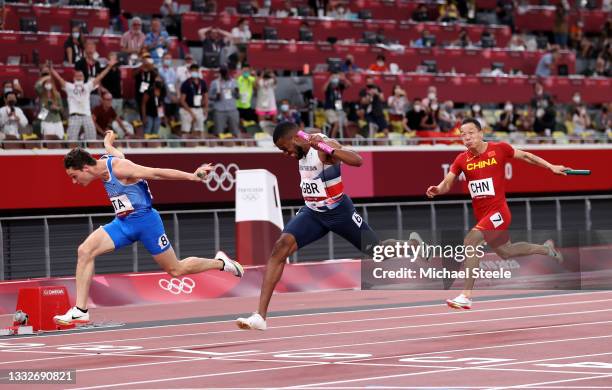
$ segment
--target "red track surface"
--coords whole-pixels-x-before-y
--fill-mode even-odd
[[[341,389],[361,387],[412,388],[595,388],[612,388],[612,292],[603,291],[488,301],[477,301],[472,311],[452,311],[442,303],[450,292],[378,291],[340,291],[336,292],[283,294],[274,297],[273,311],[315,309],[321,313],[270,318],[267,332],[239,331],[231,321],[226,321],[92,332],[0,339],[0,369],[72,368],[77,370],[77,385],[39,385],[34,388],[245,388],[280,387]],[[169,305],[93,309],[94,318],[128,322],[206,316],[246,312],[255,308],[256,298],[233,298]],[[440,304],[398,308],[325,313],[326,308],[423,302],[440,299]],[[516,294],[521,292],[481,292],[481,296]],[[24,343],[40,343],[36,347]],[[23,384],[12,388],[24,389]]]

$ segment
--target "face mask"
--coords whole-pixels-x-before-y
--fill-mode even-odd
[[[473,105],[473,111],[476,112],[480,112],[480,108],[481,109],[479,105],[475,105],[474,107]]]
[[[198,79],[199,77],[199,72],[191,72],[191,77],[195,79]]]
[[[99,56],[100,55],[96,52],[95,52],[92,57],[93,57],[94,60],[98,60]]]
[[[4,90],[4,94],[10,93],[14,91],[13,90],[12,88],[5,88]]]
[[[74,33],[73,31],[72,36],[74,39],[78,39],[80,34],[81,33],[75,32]]]
[[[338,12],[339,14],[343,14],[345,12],[344,8],[338,8]]]
[[[573,95],[573,99],[574,103],[579,104],[581,100],[581,97],[579,95],[575,95],[574,97]]]
[[[420,105],[415,105],[414,107],[414,111],[416,112],[420,112],[422,108]]]
[[[513,105],[509,104],[506,104],[504,108],[505,108],[506,111],[512,111],[513,109]]]
[[[285,112],[289,111],[289,105],[285,104],[284,104],[282,105],[281,106],[281,111]]]
[[[431,107],[432,110],[435,111],[438,109],[438,105],[436,104],[432,104]]]
[[[44,88],[48,91],[52,90],[52,85],[49,83],[45,83],[44,86]]]
[[[245,77],[249,77],[250,73],[247,71],[245,71],[241,74]]]
[[[153,64],[154,62],[155,61],[151,58],[146,58],[145,62],[148,64]]]
[[[166,59],[165,61],[164,59],[164,64],[167,66],[171,66],[172,64],[172,60],[170,59]]]
[[[332,78],[331,81],[332,84],[337,84],[339,83],[339,79],[337,78]]]
[[[428,95],[429,100],[436,100],[436,93],[432,92],[431,91]]]
[[[382,61],[377,61],[377,65],[381,67],[384,66],[384,62]]]
[[[75,80],[74,84],[80,86],[84,85],[84,81],[82,80]]]

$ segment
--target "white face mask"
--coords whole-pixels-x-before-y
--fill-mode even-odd
[[[415,105],[414,107],[414,111],[416,112],[420,112],[422,108],[420,105]]]
[[[431,107],[432,110],[435,111],[438,109],[438,104],[432,104]]]
[[[199,73],[197,72],[191,72],[191,77],[195,79],[199,78]]]
[[[285,112],[289,111],[289,105],[285,104],[284,104],[282,105],[281,106],[281,111]]]
[[[151,58],[146,58],[145,62],[149,64],[153,64],[154,62],[155,61]]]
[[[480,112],[481,107],[478,105],[474,105],[473,107],[473,111],[476,113]]]
[[[507,111],[512,111],[513,109],[513,105],[511,104],[506,104],[504,108],[506,112]]]
[[[431,92],[427,94],[429,95],[428,96],[429,100],[436,100],[436,93],[432,92]]]
[[[78,32],[74,32],[73,31],[72,36],[74,39],[78,39],[80,34]]]
[[[581,100],[581,99],[580,95],[574,95],[573,98],[574,103],[579,104]]]
[[[382,61],[377,61],[377,65],[381,67],[384,66],[385,63]]]
[[[44,88],[48,91],[52,90],[52,85],[49,83],[45,83],[44,86]]]
[[[74,84],[80,86],[84,85],[84,80],[75,80]]]

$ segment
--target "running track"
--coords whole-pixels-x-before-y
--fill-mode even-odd
[[[336,291],[315,293],[278,294],[274,297],[268,331],[239,331],[232,322],[238,314],[246,314],[256,306],[256,298],[228,298],[178,304],[92,309],[95,320],[115,320],[129,323],[123,327],[19,337],[0,337],[0,368],[77,369],[77,383],[73,385],[38,385],[34,388],[108,389],[112,388],[277,388],[338,389],[363,388],[461,388],[482,389],[534,388],[561,389],[612,388],[612,292],[567,292],[481,291],[472,311],[453,311],[442,303],[449,295],[448,291]],[[27,385],[3,385],[2,389],[25,389]]]

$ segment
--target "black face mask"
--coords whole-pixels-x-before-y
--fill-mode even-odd
[[[9,100],[6,102],[9,107],[14,107],[16,105],[16,101],[14,100]]]

